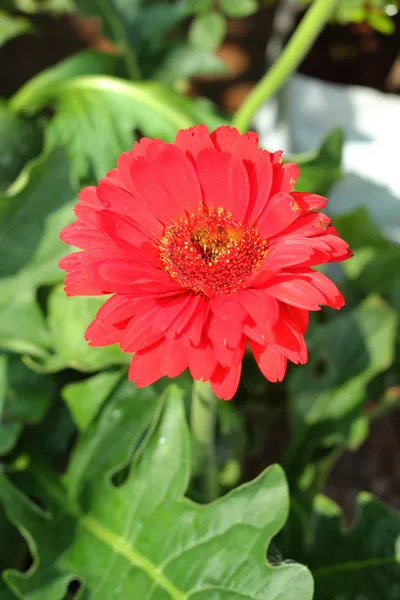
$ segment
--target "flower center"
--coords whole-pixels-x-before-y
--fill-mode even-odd
[[[185,288],[202,293],[208,298],[231,293],[243,288],[245,279],[259,268],[267,253],[267,241],[262,239],[256,228],[248,227],[233,219],[232,215],[221,208],[216,209],[210,208],[204,213],[192,214],[186,220],[182,219],[177,223],[166,227],[164,236],[160,243],[160,257],[164,268],[176,282]]]

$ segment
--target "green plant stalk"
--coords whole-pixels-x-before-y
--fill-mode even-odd
[[[313,44],[315,40],[331,16],[337,0],[315,0],[311,6],[290,39],[280,56],[254,88],[233,117],[233,125],[241,132],[248,131],[254,114],[263,103],[278,91],[288,78],[296,69]]]
[[[130,46],[125,33],[124,27],[114,13],[112,7],[109,5],[108,0],[100,0],[102,9],[114,34],[119,41],[119,44],[122,51],[129,76],[133,80],[140,80],[141,76],[139,66],[135,54]]]
[[[201,452],[201,459],[203,486],[203,490],[206,500],[210,502],[219,497],[219,485],[215,449],[215,437],[217,406],[218,401],[208,382],[197,381],[193,381],[191,412],[191,428],[193,436]]]

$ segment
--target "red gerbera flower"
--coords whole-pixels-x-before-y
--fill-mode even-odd
[[[83,250],[61,259],[60,266],[67,271],[65,290],[68,295],[89,295],[112,294],[106,301],[84,335],[91,346],[101,346],[118,343],[123,351],[134,354],[128,375],[139,387],[148,385],[163,376],[176,377],[188,367],[194,379],[209,381],[216,395],[230,400],[237,390],[245,347],[249,344],[261,371],[270,382],[282,381],[288,361],[304,364],[307,360],[307,348],[303,337],[308,325],[308,313],[326,305],[339,310],[345,302],[336,286],[324,275],[312,268],[317,264],[344,260],[351,256],[347,243],[340,238],[326,215],[314,211],[325,206],[328,200],[318,195],[292,191],[300,169],[294,164],[282,164],[281,152],[271,153],[259,148],[256,133],[240,135],[236,129],[224,126],[210,134],[204,124],[178,132],[174,145],[144,138],[119,158],[117,168],[109,172],[96,186],[83,189],[75,211],[77,221],[62,231],[60,239]]]

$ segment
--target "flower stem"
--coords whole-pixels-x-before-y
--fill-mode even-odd
[[[219,497],[219,490],[218,473],[216,461],[215,448],[216,410],[218,401],[208,382],[194,381],[193,380],[191,414],[191,427],[193,436],[198,444],[202,454],[203,482],[203,489],[206,500],[210,502]]]
[[[268,98],[275,94],[301,62],[330,17],[337,0],[314,0],[311,6],[287,44],[280,56],[254,88],[233,117],[233,124],[241,132],[248,131],[255,112]]]

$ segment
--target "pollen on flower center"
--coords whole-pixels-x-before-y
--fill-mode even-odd
[[[203,294],[208,297],[228,294],[241,289],[247,277],[259,268],[267,253],[267,241],[262,239],[257,229],[246,226],[234,219],[230,213],[226,213],[223,208],[211,209],[204,212],[190,215],[187,219],[182,219],[177,223],[166,227],[164,235],[160,243],[160,256],[163,267],[177,283],[183,287]]]

